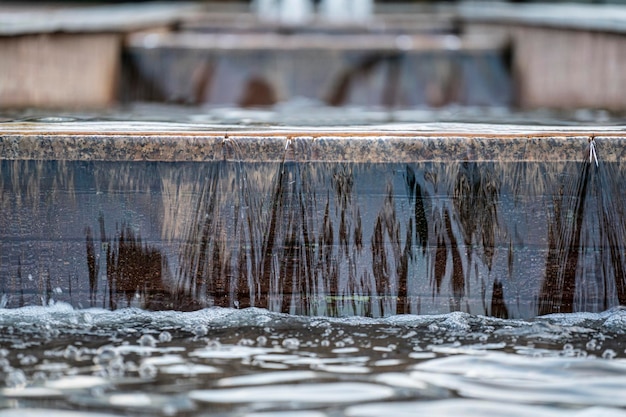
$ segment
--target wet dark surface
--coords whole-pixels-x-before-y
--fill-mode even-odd
[[[207,163],[2,161],[0,175],[0,289],[3,307],[49,304],[53,300],[84,307],[194,310],[209,306],[241,308],[251,306],[299,315],[362,316],[445,313],[455,311],[509,318],[526,318],[553,312],[601,311],[626,302],[624,249],[625,223],[622,185],[625,172],[621,163],[560,162],[556,163],[467,162],[392,164],[309,163],[249,163],[220,161]]]

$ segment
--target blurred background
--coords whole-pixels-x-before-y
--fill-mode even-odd
[[[464,2],[353,0],[284,0],[161,2],[83,1],[40,1],[0,2],[0,111],[5,117],[39,111],[59,111],[140,114],[144,117],[196,117],[274,122],[276,113],[296,123],[338,123],[355,117],[362,121],[414,121],[450,118],[492,120],[534,115],[591,122],[619,121],[626,111],[626,6],[620,2]]]

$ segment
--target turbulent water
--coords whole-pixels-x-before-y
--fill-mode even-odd
[[[626,309],[614,309],[600,313],[554,314],[530,320],[507,320],[459,313],[428,316],[400,315],[376,319],[359,317],[339,318],[294,316],[253,308],[239,310],[215,307],[194,312],[151,312],[132,308],[113,311],[98,309],[79,310],[60,302],[47,306],[0,310],[0,417],[13,416],[133,415],[285,416],[459,416],[626,416],[626,397],[622,394],[626,383]]]

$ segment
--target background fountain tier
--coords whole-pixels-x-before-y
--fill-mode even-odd
[[[470,162],[387,164],[303,162],[84,162],[4,160],[0,162],[0,290],[2,306],[13,307],[63,301],[82,307],[122,308],[129,305],[152,309],[195,309],[212,305],[237,307],[258,306],[274,311],[311,315],[370,315],[443,313],[457,310],[503,317],[529,317],[552,312],[597,311],[626,302],[624,245],[626,225],[624,194],[618,191],[626,173],[622,163],[605,163],[597,167],[585,162]]]

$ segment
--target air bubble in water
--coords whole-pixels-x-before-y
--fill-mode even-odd
[[[10,362],[5,358],[0,358],[0,370],[3,372],[7,372],[10,368],[11,370]]]
[[[21,369],[13,369],[7,374],[5,383],[7,387],[12,388],[22,388],[26,386],[27,381],[26,377],[24,373]]]
[[[95,356],[94,355],[93,362],[97,365],[106,365],[113,361],[113,360],[119,356],[118,352],[110,346],[105,346],[98,349]]]
[[[139,369],[136,363],[132,361],[129,361],[125,362],[125,370],[128,372],[138,372]]]
[[[47,376],[46,373],[42,371],[37,371],[33,373],[32,378],[33,382],[37,383],[38,384],[42,384],[48,380],[49,380],[48,374]]]
[[[24,366],[28,366],[36,364],[38,361],[38,360],[35,356],[31,355],[24,355],[19,359],[20,365]]]
[[[147,363],[142,363],[139,368],[138,373],[139,371],[139,376],[144,379],[153,379],[157,374],[157,369],[153,364]]]
[[[171,342],[172,338],[172,336],[170,332],[166,331],[162,331],[159,335],[158,340],[159,338],[159,342],[163,343],[167,342]]]
[[[603,352],[602,357],[603,359],[607,359],[609,360],[614,359],[617,355],[617,354],[614,350],[610,349],[607,349]]]
[[[118,356],[109,363],[106,369],[109,377],[120,377],[124,376],[125,370],[125,366],[124,362],[122,358]]]
[[[210,340],[207,344],[207,348],[210,349],[217,350],[221,348],[221,343],[217,340]]]
[[[193,328],[192,333],[197,337],[203,337],[207,335],[208,333],[208,328],[204,325],[198,325]]]
[[[143,334],[138,340],[139,345],[143,347],[155,347],[157,343],[156,339],[151,335],[147,334]]]
[[[300,341],[296,338],[288,338],[283,340],[282,345],[283,347],[287,349],[294,350],[298,349],[300,345]]]
[[[586,349],[589,350],[595,350],[596,346],[597,343],[595,339],[590,339],[586,344]]]
[[[258,346],[266,346],[266,345],[268,341],[267,337],[266,337],[262,335],[256,338],[256,342]]]
[[[65,359],[72,360],[76,361],[78,359],[79,355],[79,351],[76,347],[72,345],[68,345],[63,352],[63,356]]]
[[[240,346],[254,346],[255,342],[251,339],[244,338],[238,341],[240,342],[236,343]]]

